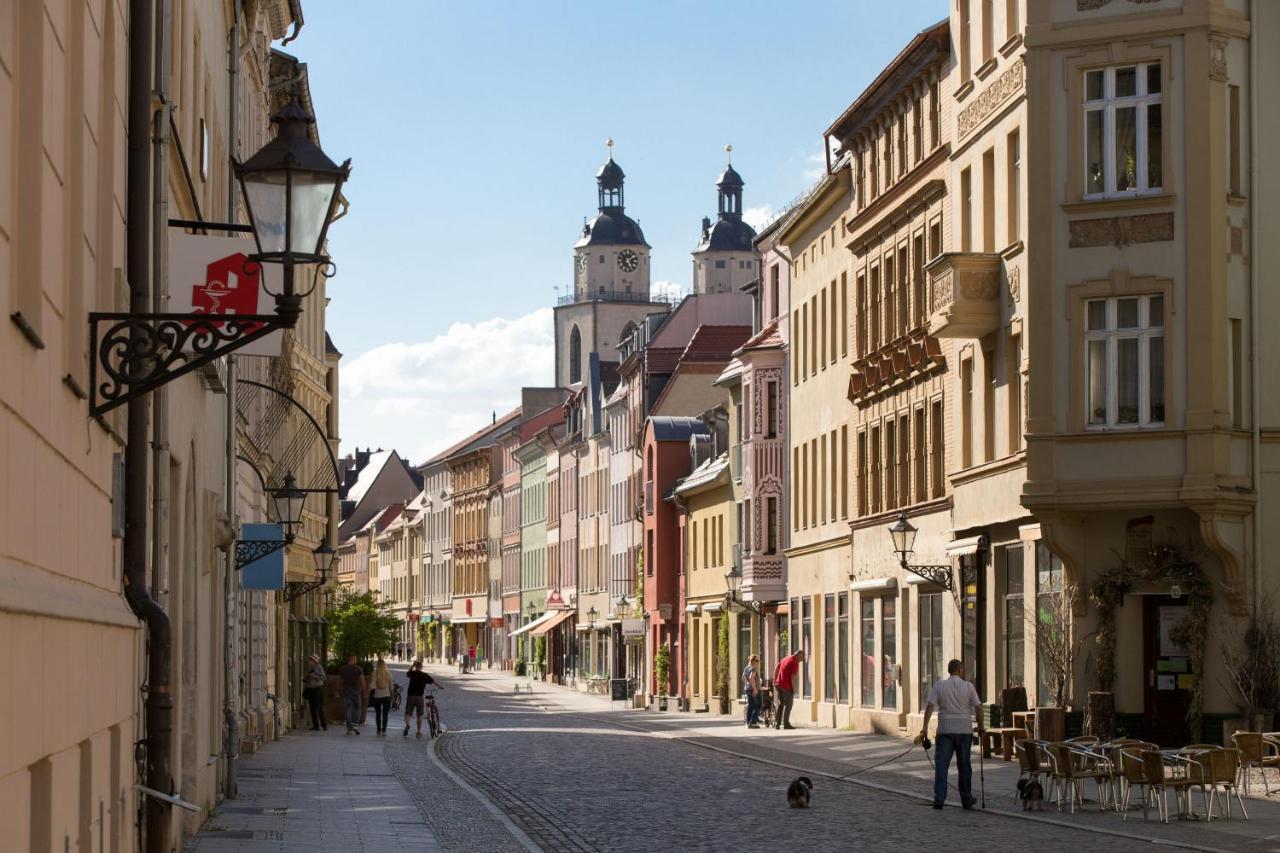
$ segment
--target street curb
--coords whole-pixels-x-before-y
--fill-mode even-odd
[[[932,798],[873,782],[843,777],[837,774],[785,763],[694,740],[689,736],[665,732],[655,732],[633,724],[591,716],[562,707],[556,711],[600,723],[624,728],[662,738],[679,741],[689,745],[756,762],[859,786],[924,802],[932,802]],[[1076,824],[1051,818],[1013,812],[982,810],[981,814],[999,818],[1009,818],[1105,835],[1148,844],[1215,853],[1232,853],[1229,849],[1203,846],[1192,843],[1163,839],[1156,839],[1122,831]],[[542,703],[539,707],[549,714],[553,709]]]
[[[441,734],[433,739],[428,754],[433,764],[455,784],[475,797],[498,822],[505,828],[527,853],[545,853],[542,849],[522,830],[494,803],[481,791],[463,779],[443,762],[437,753],[439,744],[449,733],[448,727],[441,724]]]

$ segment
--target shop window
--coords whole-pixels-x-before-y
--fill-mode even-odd
[[[838,596],[837,631],[838,661],[838,701],[842,704],[847,704],[849,700],[849,645],[850,641],[849,608],[849,601],[852,593],[842,592]]]
[[[896,709],[898,705],[897,685],[898,677],[898,661],[896,647],[896,612],[897,598],[890,596],[882,599],[881,627],[882,685],[882,706],[887,709]]]
[[[823,634],[824,648],[823,655],[824,689],[822,698],[827,701],[831,701],[837,696],[836,675],[836,666],[838,658],[837,649],[837,627],[835,594],[826,594],[824,598],[824,619]]]
[[[1025,662],[1025,615],[1023,565],[1024,551],[1022,545],[1006,547],[1005,552],[1004,619],[1004,687],[1022,686],[1024,682]]]
[[[870,708],[875,706],[876,679],[875,635],[875,598],[864,596],[860,598],[861,674],[861,706]]]
[[[939,680],[944,672],[942,621],[943,597],[942,593],[921,593],[918,602],[918,643],[919,655],[918,668],[921,708],[932,685]]]

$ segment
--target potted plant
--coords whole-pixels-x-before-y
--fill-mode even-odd
[[[1072,626],[1075,606],[1078,599],[1078,586],[1068,584],[1059,589],[1039,595],[1035,611],[1036,649],[1050,690],[1049,705],[1044,704],[1045,697],[1038,697],[1042,703],[1036,709],[1036,735],[1040,740],[1059,741],[1065,739],[1067,706],[1075,659],[1081,641],[1073,637]]]
[[[657,648],[654,659],[654,668],[658,694],[658,711],[667,711],[667,693],[670,668],[670,651],[668,645],[664,643]]]
[[[1266,731],[1272,730],[1276,707],[1280,705],[1280,629],[1269,602],[1263,604],[1239,627],[1219,639],[1226,678],[1222,683],[1235,700],[1241,715],[1240,720],[1225,720],[1223,734],[1224,745],[1231,746],[1230,736],[1235,730]]]

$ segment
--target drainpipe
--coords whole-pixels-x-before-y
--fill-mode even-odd
[[[168,83],[170,71],[170,42],[169,33],[171,9],[169,2],[159,2],[155,31],[155,73],[152,96],[158,104],[154,119],[152,170],[153,174],[151,240],[153,283],[151,290],[151,311],[161,313],[168,311],[167,236],[169,212],[168,181],[167,177],[171,103],[168,98]],[[152,595],[164,608],[169,606],[169,573],[170,452],[168,418],[168,387],[162,386],[155,390],[152,435]]]
[[[234,799],[238,795],[237,764],[239,736],[236,629],[238,618],[238,579],[235,563],[234,543],[226,550],[224,564],[224,658],[223,667],[224,685],[224,797]],[[237,499],[237,426],[236,419],[237,373],[236,357],[230,354],[227,358],[227,387],[225,417],[225,513],[233,538],[238,538]],[[228,37],[228,77],[229,81],[228,140],[229,157],[237,157],[238,123],[239,8],[236,3],[236,12]],[[237,221],[237,182],[233,170],[228,170],[226,211],[225,220],[231,224]]]
[[[1261,382],[1260,378],[1261,362],[1259,326],[1260,316],[1259,271],[1256,236],[1265,232],[1257,219],[1262,206],[1257,204],[1258,181],[1256,175],[1258,165],[1261,161],[1257,155],[1259,142],[1257,127],[1257,118],[1259,114],[1257,25],[1259,9],[1263,4],[1253,0],[1250,5],[1250,20],[1253,26],[1249,47],[1249,154],[1249,243],[1251,399],[1251,434],[1252,480],[1255,497],[1253,532],[1254,593],[1251,610],[1257,615],[1263,594],[1263,550],[1262,517],[1263,499],[1261,479]]]
[[[123,591],[130,608],[145,623],[147,674],[144,731],[146,786],[158,792],[172,792],[171,747],[173,702],[170,691],[172,641],[170,621],[164,609],[150,596],[147,586],[148,539],[148,454],[150,395],[141,395],[128,403],[127,443],[125,450],[125,532],[123,544]],[[129,56],[126,259],[131,313],[140,314],[150,311],[150,193],[151,83],[154,30],[154,0],[130,0]],[[171,848],[171,805],[148,794],[145,807],[145,849],[150,853],[167,853]]]

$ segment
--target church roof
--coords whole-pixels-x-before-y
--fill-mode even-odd
[[[756,234],[755,230],[738,216],[722,216],[703,231],[702,239],[694,251],[698,252],[715,251],[752,251]]]
[[[625,174],[619,165],[610,156],[606,163],[601,166],[597,173],[596,177],[600,186],[605,189],[616,189],[621,187],[625,178]]]
[[[582,238],[574,245],[578,248],[594,245],[637,245],[648,246],[639,225],[618,208],[601,212],[584,226]]]

